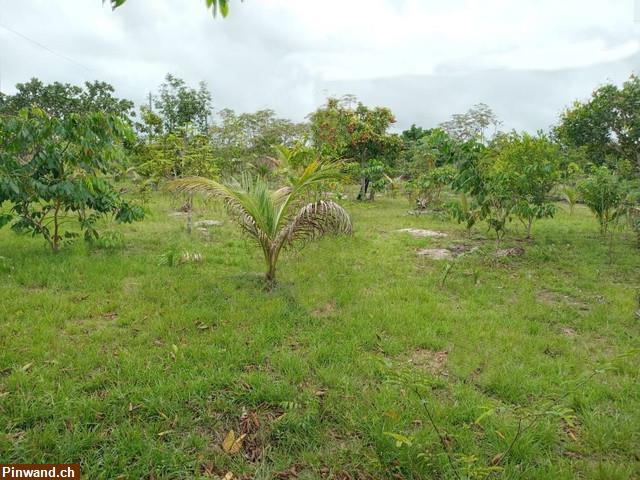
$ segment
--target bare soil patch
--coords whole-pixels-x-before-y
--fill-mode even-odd
[[[416,349],[411,355],[409,362],[417,368],[428,372],[433,375],[446,375],[446,365],[448,358],[448,350],[434,351],[426,349]]]
[[[423,248],[425,249],[420,249],[416,252],[418,256],[430,258],[436,260],[445,260],[454,258],[454,254],[451,250],[440,248]]]
[[[590,309],[589,305],[585,302],[568,295],[548,290],[543,290],[538,293],[537,298],[538,301],[544,304],[552,306],[560,306],[564,305],[573,307],[580,311],[586,312]]]
[[[426,229],[410,228],[405,228],[396,231],[400,232],[407,233],[412,236],[418,238],[444,238],[448,236],[448,234],[441,232]]]
[[[496,251],[495,256],[498,257],[512,257],[519,256],[523,255],[525,251],[522,247],[514,247],[512,248],[500,249]]]

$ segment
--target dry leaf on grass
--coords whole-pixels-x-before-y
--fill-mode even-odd
[[[225,437],[222,443],[222,447],[225,452],[231,455],[236,454],[242,449],[243,442],[247,434],[243,434],[237,437],[234,431],[230,430]]]

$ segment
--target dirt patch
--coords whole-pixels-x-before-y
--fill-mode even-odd
[[[316,317],[323,318],[331,316],[335,314],[337,310],[337,304],[335,300],[332,300],[313,310],[312,314]]]
[[[217,220],[201,220],[195,222],[194,225],[197,228],[203,228],[205,229],[213,227],[222,225],[222,222]]]
[[[445,260],[454,258],[454,254],[451,250],[438,248],[427,248],[425,249],[420,249],[416,252],[418,256],[430,258],[436,260]]]
[[[509,257],[522,256],[525,252],[523,248],[521,247],[514,247],[512,248],[500,249],[495,252],[495,256],[498,257]]]
[[[584,312],[589,311],[590,308],[588,304],[576,298],[557,292],[546,290],[538,292],[537,299],[538,301],[544,304],[552,306],[560,306],[564,305],[573,307],[580,311]]]
[[[433,375],[447,375],[446,370],[446,365],[448,358],[448,350],[434,351],[426,349],[418,349],[411,353],[411,356],[408,362],[417,368],[428,372]]]
[[[400,232],[407,233],[412,236],[418,238],[443,238],[449,236],[445,233],[431,230],[424,229],[410,228],[405,228],[396,231]]]

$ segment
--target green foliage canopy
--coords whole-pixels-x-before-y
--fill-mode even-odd
[[[10,95],[0,95],[0,114],[11,115],[16,115],[21,109],[35,107],[44,111],[47,115],[58,118],[63,118],[71,113],[82,114],[99,111],[108,114],[118,116],[129,121],[134,114],[134,105],[131,101],[114,97],[114,87],[103,81],[85,82],[83,87],[66,83],[55,82],[50,84],[45,84],[37,78],[32,78],[29,82],[16,84],[17,93]]]
[[[610,163],[617,170],[622,159],[636,166],[636,174],[640,173],[640,77],[632,75],[620,88],[612,84],[606,84],[596,89],[589,100],[584,102],[576,102],[562,114],[560,122],[555,131],[560,141],[569,146],[583,148],[589,161],[596,165]]]
[[[122,159],[121,143],[126,139],[131,140],[131,130],[120,117],[97,112],[83,114],[73,113],[66,114],[61,118],[49,115],[40,109],[21,109],[16,116],[0,115],[0,205],[7,201],[10,206],[10,212],[0,217],[0,226],[11,223],[14,230],[43,236],[53,251],[58,251],[63,240],[76,238],[77,233],[64,227],[71,222],[70,215],[76,215],[78,227],[85,233],[85,239],[98,238],[95,222],[104,215],[112,214],[117,222],[131,222],[143,218],[143,210],[126,202],[109,182],[106,175],[113,164]]]

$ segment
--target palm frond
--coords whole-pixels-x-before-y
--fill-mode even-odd
[[[169,182],[166,188],[172,192],[190,195],[200,194],[206,197],[212,197],[221,199],[230,217],[238,223],[242,230],[260,243],[267,241],[269,236],[264,228],[262,209],[259,202],[255,201],[252,187],[245,178],[236,189],[212,180],[201,177],[187,177]]]
[[[292,188],[297,191],[300,192],[314,185],[327,181],[339,179],[342,175],[340,168],[341,164],[338,162],[322,162],[318,160],[310,162],[299,177],[292,182]]]
[[[352,223],[349,214],[339,205],[331,201],[320,200],[320,201],[308,204],[301,209],[288,223],[280,232],[275,243],[280,247],[285,247],[290,245],[296,241],[308,241],[316,239],[328,234],[351,234],[352,230]]]

